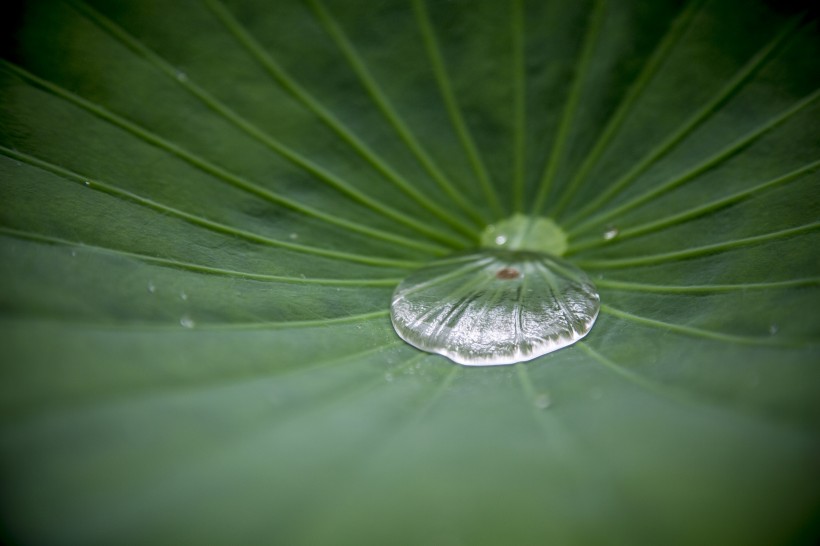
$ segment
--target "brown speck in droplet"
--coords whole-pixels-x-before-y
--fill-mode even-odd
[[[518,270],[511,268],[506,267],[496,272],[496,278],[504,280],[508,280],[515,279],[521,276],[521,274]]]

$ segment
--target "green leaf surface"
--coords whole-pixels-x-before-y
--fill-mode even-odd
[[[769,4],[736,0],[639,2],[633,1],[222,0],[49,2],[27,2],[0,70],[0,345],[0,514],[5,538],[19,544],[779,544],[809,539],[817,512],[820,450],[820,262],[820,154],[820,46],[816,19]],[[409,347],[394,334],[388,315],[391,290],[411,271],[436,258],[476,245],[486,226],[516,213],[552,216],[569,236],[566,258],[589,273],[601,291],[601,316],[584,341],[526,364],[468,369]]]

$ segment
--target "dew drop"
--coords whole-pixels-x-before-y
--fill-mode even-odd
[[[389,373],[385,373],[384,377],[386,382],[392,382],[393,380],[393,376],[392,374],[388,372]]]
[[[543,253],[494,249],[486,249],[471,253],[457,255],[434,262],[408,276],[396,289],[392,297],[391,316],[393,325],[399,336],[410,344],[425,351],[443,355],[460,364],[478,366],[509,364],[530,360],[575,343],[589,332],[598,315],[600,300],[597,290],[585,273],[565,260]]]
[[[182,327],[190,329],[195,327],[195,323],[192,318],[188,315],[183,315],[180,319],[179,323]]]
[[[88,187],[90,187],[91,183],[89,180],[84,180],[84,185]]]
[[[779,328],[777,324],[771,324],[769,327],[769,331],[770,335],[774,335],[778,332]]]
[[[182,291],[180,293],[180,299],[184,301],[186,301],[188,300],[188,296],[186,292]]]
[[[503,235],[497,235],[494,240],[495,244],[500,246],[504,245],[507,241],[507,237]]]
[[[153,282],[149,281],[147,287],[148,292],[152,294],[156,292],[156,287]]]
[[[294,240],[298,239],[298,234],[294,232],[289,234],[289,239]]]
[[[614,226],[608,226],[604,232],[603,235],[604,240],[608,241],[613,239],[619,234],[619,230]]]
[[[186,73],[180,70],[179,69],[176,73],[176,78],[181,82],[186,82],[188,81],[188,77]]]
[[[77,254],[76,250],[71,250],[70,254],[72,257],[76,257],[77,255]]]

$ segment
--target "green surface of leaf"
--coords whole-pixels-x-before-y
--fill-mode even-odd
[[[0,473],[0,514],[5,538],[18,544],[778,544],[806,540],[820,500],[819,238],[820,46],[816,19],[763,3],[742,1],[308,0],[103,1],[26,3],[0,71]],[[586,271],[601,289],[602,315],[583,342],[523,365],[469,369],[413,349],[397,338],[387,317],[391,291],[404,276],[432,259],[476,245],[486,226],[516,213],[551,216],[569,237],[566,258]]]

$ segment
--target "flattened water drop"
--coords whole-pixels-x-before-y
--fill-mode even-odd
[[[595,286],[585,273],[568,262],[552,255],[536,252],[487,249],[439,260],[411,274],[396,289],[392,297],[391,317],[395,330],[402,339],[422,350],[443,355],[460,364],[477,366],[510,364],[530,360],[575,343],[589,332],[598,314],[600,299]]]

